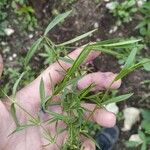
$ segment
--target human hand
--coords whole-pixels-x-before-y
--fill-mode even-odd
[[[0,101],[0,138],[1,136],[0,145],[0,149],[3,150],[55,150],[59,149],[64,142],[67,137],[67,132],[64,132],[58,135],[56,142],[45,147],[42,146],[48,144],[48,140],[45,139],[43,135],[45,131],[50,132],[53,137],[56,133],[55,122],[50,125],[43,123],[39,126],[35,126],[26,128],[25,129],[10,135],[16,128],[15,124],[10,113],[10,106],[11,104],[8,99],[4,102]],[[20,124],[24,124],[28,122],[30,116],[25,112],[27,112],[35,118],[37,118],[39,114],[40,110],[40,102],[39,87],[41,79],[42,78],[44,82],[46,95],[50,95],[51,91],[52,84],[49,79],[49,74],[53,82],[53,86],[57,84],[61,80],[63,79],[63,75],[57,72],[62,71],[62,67],[67,69],[71,66],[64,62],[60,61],[61,67],[57,62],[51,65],[36,79],[24,88],[17,92],[16,97],[17,104],[23,108],[21,110],[18,106],[16,109],[17,117],[20,123]],[[100,72],[95,72],[97,73],[92,73],[87,75],[81,79],[78,83],[78,89],[82,89],[93,83],[97,84],[95,90],[102,90],[107,89],[115,77],[117,75],[109,72],[104,73]],[[116,119],[114,114],[109,112],[103,108],[96,110],[93,115],[91,119],[102,126],[111,127],[115,125]],[[86,150],[95,150],[95,145],[90,140],[82,137],[81,141],[83,143],[82,147]],[[70,57],[75,60],[83,49],[79,48],[69,54],[69,58]],[[91,52],[84,63],[91,61],[99,55],[99,54],[95,52]],[[62,113],[62,109],[58,106],[51,106],[49,109],[53,112]],[[91,111],[95,108],[95,104],[86,104],[86,103],[82,105]],[[113,84],[110,88],[117,89],[120,85],[122,81],[119,80]],[[48,119],[49,115],[41,112],[40,116],[43,121]],[[0,56],[0,76],[3,68],[2,62],[2,58]],[[56,127],[65,127],[64,123],[60,121]],[[59,98],[55,97],[54,101],[59,101]],[[88,116],[88,114],[85,115]]]

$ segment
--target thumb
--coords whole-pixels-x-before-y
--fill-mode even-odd
[[[0,57],[0,78],[1,76],[1,75],[3,71],[3,60],[1,54]]]

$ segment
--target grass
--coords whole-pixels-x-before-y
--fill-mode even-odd
[[[33,77],[35,73],[27,68],[30,68],[29,64],[40,48],[44,45],[47,52],[42,52],[41,56],[47,58],[44,64],[51,64],[55,61],[61,60],[73,65],[69,70],[66,70],[66,75],[64,79],[57,85],[53,89],[53,94],[48,97],[45,97],[44,84],[43,80],[41,79],[40,89],[41,105],[41,109],[45,110],[49,115],[53,116],[53,119],[49,121],[49,125],[54,121],[63,120],[67,125],[66,129],[69,133],[69,137],[62,149],[67,149],[69,146],[73,149],[79,149],[81,143],[80,142],[78,137],[82,134],[88,137],[92,138],[90,132],[89,121],[84,120],[83,114],[87,111],[80,105],[84,102],[91,102],[96,104],[96,109],[112,102],[119,102],[129,98],[134,94],[130,93],[131,94],[118,95],[111,97],[109,88],[106,92],[102,92],[95,94],[91,93],[90,90],[95,85],[91,85],[85,89],[80,91],[76,89],[77,80],[79,80],[85,73],[81,64],[85,58],[92,49],[96,51],[100,51],[116,57],[123,60],[123,67],[113,82],[119,79],[121,79],[129,73],[140,67],[145,66],[146,70],[149,70],[149,66],[147,62],[150,62],[149,59],[143,59],[137,62],[136,59],[136,54],[138,53],[138,49],[140,49],[141,41],[134,39],[116,39],[98,42],[93,44],[88,44],[83,50],[83,51],[76,61],[74,61],[67,57],[61,57],[61,54],[66,55],[68,47],[74,43],[83,39],[89,36],[95,32],[95,30],[90,31],[74,38],[68,41],[61,43],[56,43],[50,40],[47,34],[57,25],[63,22],[66,17],[72,12],[70,11],[59,15],[49,24],[44,33],[32,46],[27,55],[23,69],[11,70],[6,71],[4,75],[9,75],[9,83],[4,87],[5,95],[12,88],[11,84],[18,78],[19,78],[15,83],[12,91],[13,99],[8,97],[12,101],[11,112],[17,127],[13,133],[17,132],[31,126],[41,126],[45,130],[41,125],[42,121],[32,116],[25,110],[24,110],[30,117],[30,124],[24,125],[19,124],[16,114],[16,106],[19,106],[15,100],[15,95],[20,83],[22,85],[26,85]],[[132,15],[136,12],[128,12],[125,5],[121,5],[121,7],[118,5],[117,9],[112,13],[122,22],[127,22],[132,20]],[[33,10],[29,7],[24,6],[18,12],[18,16],[27,16],[27,21],[25,20],[24,26],[28,28],[28,25],[32,27],[36,22],[32,17],[34,14]],[[137,27],[140,31],[141,35],[145,38],[147,43],[149,42],[149,32],[148,23],[149,13],[144,13],[143,10],[142,21]],[[48,111],[47,108],[50,105],[54,105],[52,102],[51,100],[54,96],[59,94],[61,95],[61,102],[55,105],[61,105],[66,115],[63,115]],[[44,137],[51,143],[55,143],[55,138],[50,136],[50,134],[45,131]],[[0,15],[0,26],[4,27],[2,23],[7,16],[4,11]],[[72,85],[73,90],[68,90],[67,85]],[[149,8],[145,5],[142,9],[149,11]],[[3,5],[7,0],[3,0],[2,4]],[[118,13],[123,10],[123,15]],[[90,112],[89,119],[92,114],[94,112]],[[20,2],[19,0],[15,0],[16,3]],[[71,3],[75,2],[73,0],[69,2]],[[23,109],[20,105],[19,109]],[[127,53],[122,53],[127,50]],[[19,72],[23,72],[22,74],[17,73]],[[101,2],[98,0],[94,2]],[[88,70],[86,67],[86,73]],[[26,70],[30,70],[27,73]],[[26,73],[26,76],[22,76],[25,74]],[[63,0],[64,2],[67,0]],[[25,1],[23,1],[23,5]],[[28,81],[25,83],[23,82]]]
[[[8,97],[6,93],[4,93],[12,102],[11,109],[11,113],[16,124],[16,130],[12,134],[19,131],[31,126],[40,126],[44,131],[44,137],[49,143],[47,144],[55,143],[56,137],[52,137],[45,129],[42,125],[42,120],[34,117],[18,104],[15,99],[16,92],[19,85],[26,71],[26,67],[28,67],[29,63],[38,50],[39,50],[40,46],[46,43],[50,51],[52,51],[52,55],[53,61],[57,61],[60,59],[68,63],[72,64],[71,68],[65,71],[65,75],[63,80],[53,88],[53,91],[51,95],[47,97],[45,95],[44,84],[43,79],[41,79],[40,86],[41,110],[43,110],[53,118],[47,122],[50,126],[54,122],[62,121],[66,123],[66,128],[60,131],[56,134],[58,134],[67,130],[68,134],[68,138],[64,144],[59,148],[63,150],[72,149],[77,149],[77,150],[81,148],[80,138],[79,137],[83,135],[91,139],[96,143],[92,137],[89,132],[89,122],[90,118],[96,109],[113,102],[120,102],[129,99],[134,93],[130,93],[122,95],[117,95],[113,97],[110,97],[110,88],[105,92],[101,92],[91,95],[91,90],[94,85],[93,84],[84,89],[79,91],[76,87],[78,80],[83,76],[82,63],[86,57],[92,50],[96,51],[100,51],[117,57],[124,57],[117,49],[127,49],[131,51],[125,62],[124,67],[120,71],[117,76],[112,82],[109,87],[116,81],[122,78],[131,72],[149,62],[149,59],[143,60],[137,63],[135,61],[137,50],[139,46],[138,44],[142,39],[115,39],[97,42],[93,44],[88,44],[84,47],[82,51],[76,60],[73,60],[69,58],[64,58],[60,56],[58,49],[62,49],[65,47],[90,35],[97,30],[93,30],[83,34],[63,43],[56,44],[49,39],[47,35],[52,29],[70,15],[71,11],[67,12],[59,15],[50,22],[44,33],[37,41],[33,43],[30,50],[29,50],[25,59],[24,71],[14,85],[13,90],[13,98]],[[24,124],[26,125],[19,124],[16,114],[16,105],[21,109],[30,117],[29,124]],[[84,115],[85,112],[89,111],[82,107],[82,102],[95,103],[96,105],[94,110],[90,112],[87,120],[85,120]],[[63,114],[56,113],[47,109],[50,105],[57,105],[62,107]],[[58,103],[53,103],[52,100],[55,95],[60,95],[61,101]],[[69,85],[73,85],[71,89],[67,89]],[[63,53],[63,51],[60,52]]]

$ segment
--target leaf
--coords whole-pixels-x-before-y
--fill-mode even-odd
[[[27,65],[35,53],[38,49],[39,46],[43,39],[43,37],[40,38],[36,41],[35,41],[28,52],[26,57],[25,60],[25,66],[27,66]]]
[[[34,125],[20,125],[18,126],[17,126],[15,130],[10,134],[8,135],[10,136],[15,133],[25,129],[25,128],[33,126]]]
[[[15,123],[18,128],[19,124],[16,114],[16,112],[15,103],[12,103],[11,106],[10,110],[11,108],[10,112],[11,110],[11,114]]]
[[[123,68],[116,77],[114,81],[116,81],[123,78],[125,76],[136,69],[143,66],[144,64],[148,62],[147,60],[144,60],[140,61],[140,62],[135,64],[128,68]]]
[[[146,58],[142,59],[148,62],[144,64],[143,65],[143,66],[146,71],[150,71],[150,59]]]
[[[138,134],[140,138],[141,139],[143,140],[141,141],[145,141],[146,137],[144,133],[143,132],[139,130],[138,133]]]
[[[46,29],[44,33],[44,35],[45,37],[47,33],[59,23],[67,17],[71,12],[72,11],[67,11],[67,12],[60,14],[53,19],[49,24]]]
[[[95,44],[91,44],[92,49],[95,49],[93,50],[104,52],[115,56],[116,57],[124,57],[124,55],[114,50],[111,49],[114,48],[128,48],[132,46],[133,47],[132,45],[137,42],[141,40],[140,39],[138,40],[130,40],[122,41],[118,41],[118,39],[113,39],[115,40],[110,40],[109,42],[109,40],[98,42]]]
[[[102,101],[102,105],[106,105],[110,103],[115,103],[126,100],[126,99],[130,98],[133,94],[132,92],[131,94],[127,94],[115,97],[103,102]]]
[[[13,87],[13,93],[12,91],[13,98],[15,98],[18,86],[21,80],[25,74],[27,72],[23,72],[20,76],[19,78],[15,83]]]
[[[146,131],[144,132],[150,134],[150,121],[144,120],[141,122],[141,127]]]
[[[138,24],[135,29],[137,29],[141,28],[147,24],[149,23],[145,20],[144,20]]]
[[[59,59],[63,61],[72,65],[74,61],[74,60],[71,59],[67,57],[59,57]]]
[[[49,111],[51,110],[46,110],[46,112],[50,115],[54,117],[54,119],[61,120],[65,121],[64,122],[68,120],[69,118],[69,116],[65,116],[61,114],[55,112]]]
[[[45,88],[43,78],[41,78],[39,90],[40,92],[40,97],[42,105],[43,105],[45,97]]]
[[[128,45],[131,44],[136,43],[142,40],[143,39],[135,39],[131,40],[127,40],[121,41],[114,43],[105,44],[101,43],[103,44],[97,43],[96,46],[98,44],[99,46],[99,44],[104,47],[116,47],[124,45]]]
[[[71,68],[67,70],[69,71],[66,72],[66,74],[63,80],[62,79],[62,83],[61,81],[55,90],[54,92],[54,96],[55,95],[59,93],[67,84],[67,83],[72,75],[74,75],[75,72],[81,64],[85,59],[90,52],[91,48],[90,50],[90,47],[86,46],[82,51],[74,62]]]
[[[139,142],[133,141],[128,141],[126,142],[125,143],[126,147],[137,147],[139,144]]]
[[[150,121],[150,110],[148,109],[142,109],[141,113],[144,120]]]
[[[63,46],[73,43],[82,39],[86,37],[91,35],[91,34],[97,30],[98,29],[94,29],[94,30],[88,32],[79,36],[78,36],[75,38],[65,42],[57,45],[55,46]]]
[[[124,57],[124,55],[116,51],[110,50],[112,49],[107,49],[100,46],[96,46],[92,47],[93,50],[102,52],[113,55],[113,56],[118,57]]]
[[[79,92],[79,98],[81,101],[84,97],[85,99],[85,97],[91,90],[94,85],[92,84],[89,85],[89,86]]]
[[[124,70],[126,68],[129,68],[134,62],[137,51],[137,48],[134,48],[129,55],[124,66]]]
[[[146,143],[144,142],[141,147],[141,150],[148,150],[147,147]]]

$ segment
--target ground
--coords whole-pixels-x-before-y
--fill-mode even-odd
[[[135,15],[133,22],[127,24],[127,23],[121,26],[114,32],[110,34],[110,30],[115,26],[116,17],[115,19],[108,11],[105,6],[106,2],[98,3],[94,1],[90,0],[80,0],[71,4],[73,11],[72,16],[67,19],[61,26],[57,26],[49,35],[53,41],[57,43],[68,40],[76,36],[98,27],[98,31],[91,37],[81,41],[76,46],[84,44],[90,41],[104,40],[117,37],[132,37],[130,36],[138,37],[139,34],[135,27],[137,23],[137,19]],[[7,46],[0,46],[3,48],[8,46],[10,50],[8,54],[3,53],[4,61],[5,65],[8,65],[13,68],[16,64],[16,57],[12,60],[9,59],[14,53],[17,54],[17,57],[24,56],[31,44],[44,30],[50,19],[52,15],[52,11],[57,8],[61,12],[63,12],[70,9],[68,5],[65,6],[59,5],[59,2],[51,1],[43,3],[38,9],[45,9],[47,10],[42,14],[42,18],[40,11],[36,10],[36,14],[38,19],[38,26],[35,31],[25,32],[21,32],[19,25],[17,25],[11,20],[16,19],[17,15],[16,17],[11,11],[9,14],[8,20],[11,26],[15,31],[15,33],[8,37],[1,38],[1,41],[6,42]],[[149,93],[150,89],[150,85],[146,84],[142,84],[143,81],[150,78],[150,73],[143,70],[144,69],[139,69],[129,75],[123,79],[122,84],[120,89],[120,93],[126,93],[133,92],[134,96],[129,100],[119,104],[120,111],[127,106],[133,106],[139,108],[150,108],[150,104],[149,99],[150,95]],[[111,71],[117,73],[120,69],[120,65],[118,64],[118,60],[114,57],[104,54],[103,54],[94,61],[95,70],[104,71]],[[129,132],[124,132],[120,131],[120,138],[114,149],[119,150],[127,150],[123,142],[128,139],[131,133],[136,133],[138,128],[134,128]],[[33,68],[37,71],[41,70],[42,62],[39,57],[35,57],[32,63]],[[148,47],[142,51],[142,56],[150,56],[150,48]],[[122,128],[122,121],[117,123],[120,128]],[[29,38],[29,35],[33,35],[34,36]],[[138,127],[137,123],[134,127]],[[35,4],[32,5],[35,7]]]

